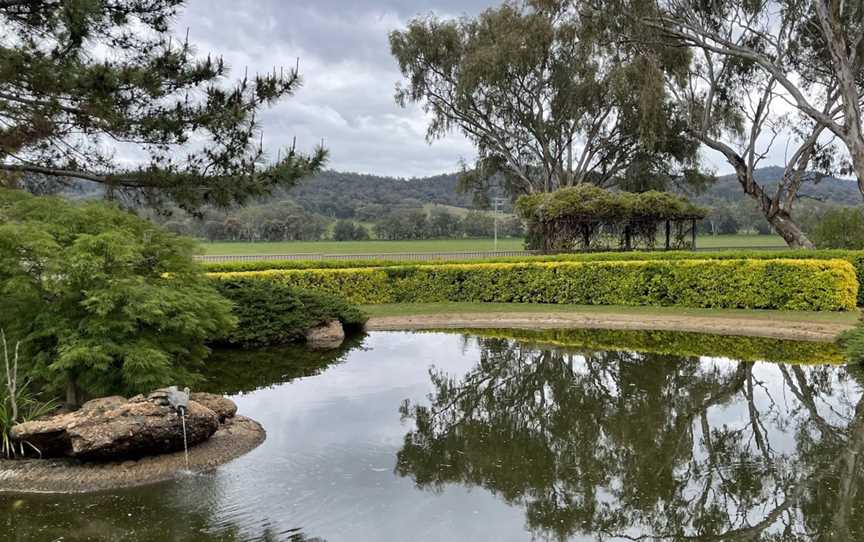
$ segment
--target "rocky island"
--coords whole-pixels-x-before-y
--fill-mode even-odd
[[[115,396],[91,400],[75,412],[61,412],[51,416],[17,425],[11,431],[12,438],[26,449],[37,450],[39,459],[0,460],[0,491],[16,492],[65,493],[84,492],[140,485],[168,480],[183,474],[206,471],[251,451],[265,439],[265,432],[258,422],[236,414],[238,408],[231,400],[215,394],[195,393],[188,395],[182,409],[172,405],[171,388],[129,398]],[[184,450],[188,447],[188,459]]]

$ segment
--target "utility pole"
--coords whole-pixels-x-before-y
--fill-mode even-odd
[[[493,200],[494,206],[493,211],[494,233],[494,251],[498,251],[498,219],[500,207],[503,203],[503,198],[495,196]]]

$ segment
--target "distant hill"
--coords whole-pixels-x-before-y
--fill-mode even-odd
[[[396,207],[422,207],[428,204],[436,204],[464,208],[471,207],[472,194],[457,193],[458,174],[446,174],[423,178],[406,179],[342,172],[326,171],[301,182],[293,188],[273,195],[278,199],[282,197],[291,199],[307,211],[327,216],[341,218],[367,217]]]
[[[810,198],[829,203],[847,205],[858,205],[862,203],[862,196],[855,181],[831,177],[825,177],[817,182],[805,182],[798,193],[801,198]],[[717,182],[702,194],[691,199],[706,206],[718,201],[730,202],[740,200],[743,193],[735,175],[726,175],[718,178]],[[783,168],[774,166],[757,169],[754,173],[756,180],[765,186],[775,189],[783,174]]]
[[[458,174],[453,173],[421,178],[405,179],[347,172],[325,171],[315,176],[304,180],[290,189],[277,190],[272,196],[249,204],[252,205],[291,200],[308,212],[332,218],[351,218],[361,220],[373,220],[396,208],[429,208],[433,205],[446,206],[450,211],[460,214],[455,208],[472,209],[472,194],[457,192]],[[860,205],[863,199],[855,181],[826,176],[817,182],[806,182],[799,192],[802,197],[831,204]],[[704,192],[690,198],[694,201],[706,206],[739,202],[745,198],[734,174],[720,177]],[[77,199],[101,197],[103,192],[101,185],[77,181],[66,185],[51,180],[34,179],[30,188],[37,193],[58,192],[66,197]],[[768,167],[755,170],[756,179],[767,187],[775,187],[783,172],[781,167]]]

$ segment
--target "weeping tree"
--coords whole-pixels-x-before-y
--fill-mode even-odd
[[[297,68],[256,75],[245,75],[234,83],[227,81],[227,67],[220,57],[197,55],[190,41],[174,39],[169,26],[183,4],[182,0],[0,0],[0,22],[5,30],[0,38],[0,171],[58,179],[73,184],[88,181],[102,186],[109,197],[126,197],[136,202],[153,204],[174,203],[192,212],[204,205],[226,206],[269,191],[272,187],[290,184],[323,166],[327,151],[319,147],[307,156],[290,147],[267,159],[257,121],[260,109],[292,94],[301,83]]]
[[[474,142],[479,158],[462,179],[464,188],[487,189],[493,177],[512,197],[586,183],[640,190],[664,186],[671,181],[705,181],[696,171],[698,143],[682,129],[680,111],[662,84],[651,84],[658,69],[613,40],[602,40],[593,18],[582,16],[589,2],[558,0],[519,0],[487,10],[475,18],[447,19],[430,16],[413,19],[405,29],[390,33],[391,50],[405,79],[397,86],[396,101],[403,106],[416,102],[430,115],[427,136],[430,142],[456,130]]]

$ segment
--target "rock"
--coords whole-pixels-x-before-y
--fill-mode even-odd
[[[306,332],[306,339],[307,343],[311,348],[318,349],[328,349],[335,348],[341,345],[345,337],[344,329],[338,320],[331,320],[331,321],[311,329]]]
[[[127,401],[121,397],[108,397],[88,402],[79,410],[17,425],[12,428],[11,437],[17,442],[26,442],[40,450],[42,457],[73,457],[85,460],[122,460],[183,450],[183,434],[181,417],[164,403],[164,394],[155,392],[147,396],[137,396]],[[212,410],[194,401],[190,401],[186,417],[187,440],[190,447],[207,440],[219,428],[219,416]]]
[[[232,418],[236,415],[237,407],[234,402],[220,395],[200,392],[191,393],[190,400],[206,407],[213,411],[219,419],[220,423],[224,423],[227,419]]]

